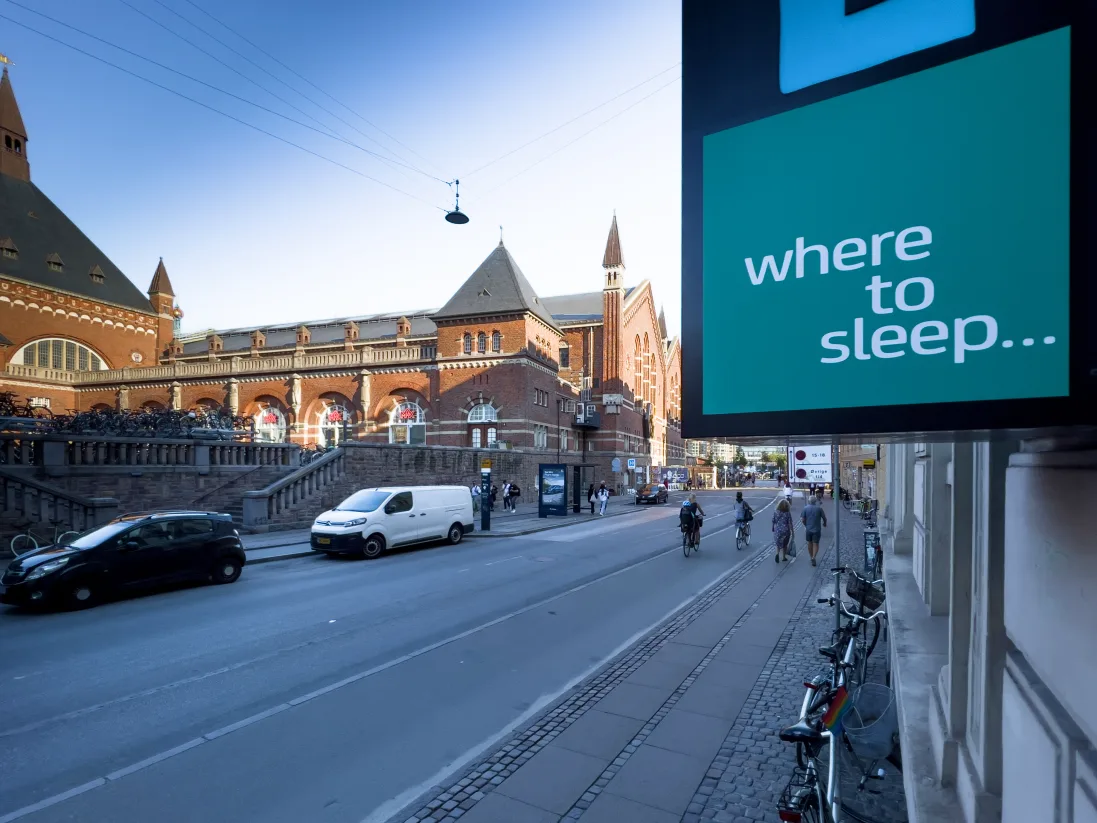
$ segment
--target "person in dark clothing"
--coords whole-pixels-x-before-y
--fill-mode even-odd
[[[590,512],[592,516],[595,512],[595,506],[596,502],[595,497],[595,487],[593,483],[590,483],[588,490],[588,501],[590,505]]]
[[[510,502],[509,507],[512,513],[515,513],[518,500],[520,493],[520,489],[518,485],[511,482],[509,492]]]
[[[497,500],[498,494],[498,489],[497,485],[493,484],[491,488],[489,503],[489,511],[493,511]]]

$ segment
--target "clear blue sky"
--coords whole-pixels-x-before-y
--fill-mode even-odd
[[[502,223],[507,246],[541,295],[601,289],[601,257],[613,210],[617,211],[630,284],[649,278],[675,332],[679,324],[680,226],[680,83],[674,83],[505,185],[500,184],[675,77],[679,67],[549,137],[478,173],[472,170],[680,61],[679,3],[674,0],[447,1],[290,3],[285,0],[193,0],[420,154],[413,156],[225,31],[185,0],[160,0],[440,179],[462,178],[461,204],[472,220],[463,227],[445,223],[441,208],[453,202],[451,188],[411,171],[392,169],[362,151],[247,106],[76,34],[1,0],[0,13],[33,26],[422,198],[429,206],[308,155],[0,19],[0,50],[16,63],[10,72],[28,131],[33,180],[144,290],[163,255],[186,317],[184,331],[440,306],[497,243]],[[65,22],[300,120],[305,117],[115,0],[18,0]],[[155,0],[127,0],[354,141],[375,150],[374,144],[174,16]]]

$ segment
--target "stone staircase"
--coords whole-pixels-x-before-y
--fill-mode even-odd
[[[271,466],[259,466],[191,499],[184,507],[189,509],[214,511],[231,514],[234,523],[239,528],[243,528],[243,499],[246,492],[267,487],[290,474],[283,467]]]

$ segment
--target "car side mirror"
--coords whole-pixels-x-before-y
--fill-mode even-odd
[[[127,540],[121,543],[120,548],[124,551],[133,551],[141,547],[137,540]]]
[[[385,513],[390,515],[394,513],[395,511],[394,507],[390,504],[389,504],[385,506],[384,511]]]

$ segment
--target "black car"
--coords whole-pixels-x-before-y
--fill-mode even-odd
[[[25,554],[10,562],[0,581],[0,603],[12,605],[51,605],[67,607],[86,607],[111,595],[159,584],[187,580],[209,580],[221,584],[236,582],[246,561],[244,549],[229,514],[179,511],[124,516],[85,532],[64,545],[47,546]]]
[[[651,504],[666,503],[669,497],[669,493],[663,485],[657,484],[649,484],[637,488],[636,497],[636,504]]]

